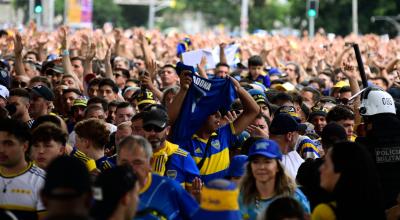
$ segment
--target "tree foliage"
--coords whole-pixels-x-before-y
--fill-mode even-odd
[[[371,22],[371,16],[387,16],[391,15],[393,16],[397,15],[400,8],[400,1],[374,0],[375,1],[366,0],[358,0],[358,25],[360,34],[375,33],[381,34],[388,33],[393,36],[396,32],[393,26],[386,22],[381,21]],[[352,30],[352,0],[319,0],[319,10],[318,17],[316,20],[316,27],[323,27],[326,31],[342,35],[348,35]],[[290,6],[290,15],[292,16],[293,26],[300,29],[302,20],[306,20],[306,1],[293,0],[289,0]]]
[[[306,10],[306,0],[287,0],[288,4],[283,4],[276,0],[249,0],[249,30],[262,29],[270,30],[275,28],[277,21],[283,25],[299,29],[307,28],[303,25],[307,23]],[[207,24],[211,26],[222,24],[228,27],[236,27],[240,26],[240,14],[241,0],[176,0],[176,7],[163,10],[156,14],[161,17],[163,13],[168,14],[177,14],[185,12],[201,12]],[[122,6],[114,4],[112,0],[93,0],[94,7],[93,16],[93,22],[97,28],[105,22],[111,22],[116,26],[128,27],[133,25],[138,26],[142,25],[146,26],[148,17],[148,6]],[[392,37],[398,33],[393,25],[384,21],[371,22],[371,16],[394,16],[398,14],[400,10],[400,0],[373,0],[358,0],[358,15],[359,31],[361,34],[374,33],[380,34],[389,33]],[[316,21],[316,28],[323,27],[327,32],[331,32],[340,35],[348,35],[352,30],[352,0],[319,0],[319,15]],[[26,16],[28,13],[28,1],[24,0],[13,0],[14,7],[23,9]],[[64,0],[56,0],[55,7],[56,11],[56,15],[63,15],[64,11]],[[173,22],[166,20],[172,24],[178,24]]]

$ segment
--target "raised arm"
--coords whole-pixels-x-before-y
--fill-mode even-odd
[[[111,51],[112,49],[110,44],[109,46],[106,53],[104,60],[105,68],[105,76],[108,78],[115,80],[113,74],[113,72],[111,62]]]
[[[219,55],[220,61],[220,63],[224,63],[227,64],[227,59],[225,53],[225,47],[227,46],[226,43],[222,43],[219,45],[220,51]]]
[[[17,75],[27,75],[24,68],[22,52],[23,50],[23,46],[22,39],[21,35],[17,32],[14,39],[14,44],[15,62],[15,71]],[[29,78],[34,77],[32,76],[28,76]]]
[[[192,78],[191,78],[189,73],[185,71],[181,73],[180,78],[180,82],[181,86],[180,89],[170,105],[169,104],[168,112],[170,123],[170,125],[173,125],[180,113],[181,108],[186,95],[189,88],[192,82]]]
[[[145,74],[145,75],[141,77],[141,81],[143,85],[153,93],[158,100],[162,100],[163,93],[158,89],[156,85],[155,86],[153,82],[155,78],[151,77],[156,75],[157,67],[157,65],[155,61],[153,61],[148,65],[147,66],[147,71],[149,74],[150,75]]]
[[[142,51],[144,56],[144,61],[147,69],[150,65],[152,65],[153,60],[152,57],[152,52],[148,44],[148,42],[143,32],[139,32],[139,38]],[[151,75],[152,78],[154,78],[154,75]]]
[[[82,78],[81,80],[73,70],[70,58],[69,50],[68,39],[67,29],[64,27],[62,27],[61,30],[61,42],[62,60],[63,62],[62,63],[65,73],[73,76],[74,80],[78,83],[80,91],[81,90],[82,92],[84,90],[83,83],[82,84],[83,80]]]
[[[340,68],[340,67],[342,63],[342,61],[346,53],[350,51],[352,48],[353,47],[349,46],[345,48],[339,55],[333,64],[333,67],[336,68]]]
[[[96,47],[95,43],[92,42],[88,44],[88,48],[86,56],[85,56],[83,65],[84,69],[83,77],[84,77],[88,74],[93,73],[92,64],[92,62],[96,54]]]
[[[38,49],[39,61],[41,62],[45,61],[46,57],[46,50],[45,45],[47,44],[48,40],[47,34],[45,33],[41,33],[39,38],[37,42],[38,44]]]
[[[358,82],[358,74],[357,67],[355,66],[353,66],[347,63],[344,63],[343,74],[348,78],[351,90],[352,95],[354,95],[360,91],[360,88]],[[359,96],[355,98],[353,105],[353,111],[355,114],[355,124],[358,125],[361,123],[361,115],[360,115],[358,110],[360,105],[360,96]]]
[[[208,77],[206,73],[205,66],[207,65],[207,61],[205,56],[204,55],[201,59],[201,60],[200,64],[197,64],[197,68],[200,76],[204,78],[208,79]]]
[[[233,124],[235,131],[235,135],[239,134],[249,126],[254,120],[259,113],[260,113],[261,109],[259,106],[247,91],[243,88],[242,88],[237,80],[229,76],[235,87],[237,94],[238,95],[243,107],[243,112],[239,116],[233,123]]]

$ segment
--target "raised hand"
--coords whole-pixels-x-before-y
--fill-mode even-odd
[[[88,49],[85,59],[90,61],[93,60],[96,55],[96,44],[92,42],[90,45],[89,47],[88,45]]]
[[[42,33],[42,35],[41,33],[37,41],[39,47],[43,47],[47,42],[48,44],[48,37],[46,33]]]
[[[154,78],[157,70],[157,65],[156,61],[152,59],[151,62],[147,63],[146,64],[146,68],[147,70],[150,74],[151,78]]]
[[[190,76],[190,72],[184,71],[183,71],[180,76],[180,81],[181,89],[188,90],[192,82],[192,78]]]
[[[63,50],[67,50],[68,48],[68,38],[67,40],[68,36],[67,31],[65,27],[61,27],[60,32],[61,30],[60,34],[61,40],[61,49]]]
[[[252,136],[257,137],[269,138],[269,134],[265,131],[259,127],[255,125],[249,125],[247,129],[246,129]]]
[[[14,39],[14,53],[17,55],[21,55],[22,53],[22,51],[24,47],[22,42],[22,38],[20,34],[17,32]]]
[[[343,73],[349,80],[352,79],[356,79],[358,78],[357,67],[358,66],[352,65],[353,64],[347,62],[343,62],[343,66],[342,71],[343,69]]]
[[[232,82],[234,86],[236,91],[238,91],[241,87],[240,83],[234,78],[230,76],[226,76],[229,77]]]

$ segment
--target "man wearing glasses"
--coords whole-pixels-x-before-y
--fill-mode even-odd
[[[145,138],[151,143],[153,150],[153,154],[151,162],[153,173],[156,173],[162,176],[166,176],[177,181],[189,191],[191,184],[195,178],[201,176],[195,162],[189,153],[178,146],[166,140],[170,129],[168,125],[168,115],[165,108],[161,105],[153,104],[145,108],[143,114],[143,129]]]

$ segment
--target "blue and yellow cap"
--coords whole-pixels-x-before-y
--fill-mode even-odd
[[[198,220],[202,219],[226,219],[237,220],[241,219],[238,202],[239,190],[234,183],[227,180],[221,179],[217,179],[209,182],[207,184],[202,190],[201,195],[200,208],[197,212],[192,219]]]

